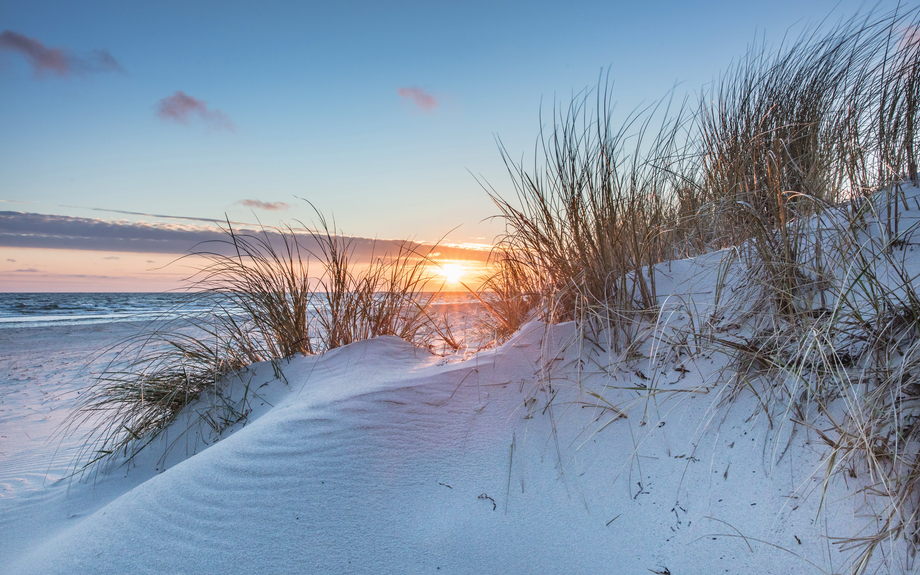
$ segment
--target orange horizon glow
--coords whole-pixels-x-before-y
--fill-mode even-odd
[[[10,248],[4,250],[4,257],[0,259],[0,293],[57,292],[164,292],[194,288],[193,282],[188,281],[208,262],[201,258],[192,257],[180,258],[174,254],[164,254],[30,248]],[[463,291],[479,289],[480,279],[490,266],[484,262],[472,260],[441,260],[427,264],[426,275],[431,279],[422,291]],[[355,263],[354,272],[360,274],[365,263]],[[321,272],[321,266],[311,266],[310,272]]]
[[[29,248],[4,248],[4,256],[0,261],[0,293],[54,292],[163,292],[186,288],[186,281],[204,261],[191,257],[179,261],[177,254],[170,254]]]

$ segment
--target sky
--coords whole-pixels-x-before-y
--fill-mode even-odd
[[[532,158],[539,131],[551,121],[554,105],[567,105],[580,91],[597,86],[602,71],[612,82],[617,115],[668,97],[695,96],[755,40],[776,44],[805,26],[896,7],[896,2],[867,3],[830,0],[751,2],[623,2],[618,0],[558,2],[259,2],[44,2],[0,0],[0,291],[159,291],[179,287],[195,261],[170,264],[202,239],[217,237],[219,223],[229,221],[244,229],[288,223],[312,226],[317,219],[311,203],[349,236],[473,247],[490,245],[504,229],[484,185],[509,198],[514,192],[496,143],[499,138],[512,158]],[[482,260],[481,249],[468,258]]]

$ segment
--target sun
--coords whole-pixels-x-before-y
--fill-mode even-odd
[[[439,272],[444,278],[447,283],[459,283],[462,279],[463,275],[466,270],[461,266],[457,264],[446,264],[440,268]]]

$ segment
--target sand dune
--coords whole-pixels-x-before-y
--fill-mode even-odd
[[[249,375],[262,391],[247,425],[226,431],[226,437],[186,459],[186,451],[197,439],[165,440],[124,468],[22,494],[17,504],[0,507],[1,573],[423,573],[561,573],[669,571],[673,573],[740,572],[756,561],[758,573],[821,572],[841,561],[823,536],[855,528],[845,502],[837,502],[832,513],[817,513],[819,498],[800,499],[815,483],[804,471],[817,466],[820,456],[796,436],[794,449],[770,469],[764,422],[746,422],[751,412],[743,403],[727,413],[713,409],[714,388],[694,373],[681,386],[710,392],[677,394],[624,417],[582,404],[571,377],[580,357],[571,323],[548,328],[536,322],[503,346],[465,360],[438,358],[394,338],[378,338],[284,365],[288,385],[273,379],[270,365],[255,365]],[[165,463],[159,456],[170,442],[173,447]],[[586,372],[581,384],[590,385],[596,376]],[[540,366],[553,366],[548,379]]]

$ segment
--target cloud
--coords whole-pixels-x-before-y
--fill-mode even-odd
[[[74,55],[64,48],[48,48],[41,41],[10,30],[4,30],[0,35],[0,50],[6,50],[18,53],[33,67],[34,78],[40,78],[46,73],[51,73],[63,77],[73,74],[79,74],[95,72],[124,72],[123,66],[105,49],[94,50],[89,57],[83,58]]]
[[[92,58],[84,62],[89,65],[92,71],[111,71],[125,73],[124,69],[121,65],[111,54],[107,49],[95,49]]]
[[[0,49],[10,50],[21,54],[33,68],[36,78],[48,70],[60,76],[65,76],[72,70],[67,55],[63,49],[45,47],[43,43],[37,40],[9,30],[5,30],[0,35]]]
[[[110,213],[116,213],[128,215],[133,215],[164,219],[173,219],[223,224],[228,222],[226,219],[217,219],[159,214],[102,208],[67,205],[58,205],[58,207],[84,209],[94,211]],[[16,202],[8,200],[0,200],[1,201],[15,203],[36,203],[34,202]],[[251,225],[240,222],[231,221],[230,224]]]
[[[89,250],[96,251],[145,253],[185,254],[194,249],[211,251],[227,255],[233,255],[232,247],[226,242],[227,235],[217,225],[207,226],[184,224],[113,221],[76,217],[6,211],[0,211],[0,247]],[[366,238],[343,236],[342,240],[353,250],[354,261],[368,261],[372,257],[394,251],[401,242],[390,240],[375,240]],[[441,258],[486,261],[490,251],[446,246],[438,246]],[[284,247],[281,237],[270,229],[261,230],[258,226],[234,225],[233,230],[237,235],[266,237],[276,249],[283,251]],[[318,254],[318,247],[304,230],[299,236],[300,243],[304,249]],[[431,246],[409,242],[407,246],[425,255],[431,250]]]
[[[283,211],[291,208],[291,205],[283,202],[266,202],[254,199],[243,199],[234,203],[255,209],[259,209],[273,211]]]
[[[71,208],[101,212],[141,216],[159,219],[171,219],[211,223],[226,224],[226,218],[220,219],[195,217],[141,212],[114,209],[63,204],[46,204],[62,208]],[[0,203],[35,204],[45,204],[44,202],[40,202],[0,199]],[[233,221],[228,222],[234,225],[255,225],[248,223]]]
[[[16,263],[16,260],[14,259],[7,258],[7,260],[5,261]]]
[[[27,269],[21,269],[13,270],[15,274],[16,273],[37,273],[40,271],[38,270],[33,268],[29,268]]]
[[[107,256],[109,257],[104,257],[101,259],[106,260],[120,260],[121,258],[117,256]]]
[[[438,107],[439,103],[435,97],[418,87],[404,87],[397,90],[398,94],[403,98],[412,100],[419,109],[426,111],[431,111]]]
[[[193,115],[199,116],[211,129],[224,129],[233,130],[234,126],[231,120],[219,109],[209,109],[207,102],[188,95],[181,90],[177,90],[174,94],[159,100],[156,106],[156,114],[162,121],[175,122],[187,125]]]
[[[201,226],[182,224],[107,221],[99,219],[4,211],[0,211],[0,246],[60,249],[75,249],[118,252],[184,253],[199,242],[218,239],[220,234],[216,226]]]

